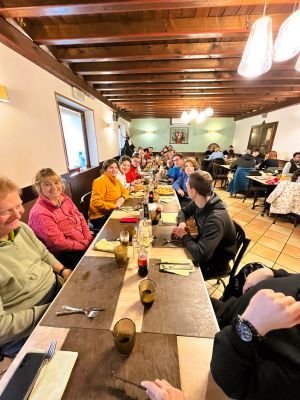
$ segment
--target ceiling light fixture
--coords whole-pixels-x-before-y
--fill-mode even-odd
[[[275,41],[273,55],[273,60],[276,62],[280,62],[288,60],[292,58],[297,55],[300,50],[300,8],[294,12],[285,20],[281,26],[277,37]]]
[[[272,65],[272,51],[273,47],[272,30],[272,19],[268,16],[264,16],[258,19],[253,25],[242,56],[241,62],[238,67],[238,74],[249,78],[253,78],[263,74],[270,70]],[[266,5],[265,3],[264,14],[265,14]]]

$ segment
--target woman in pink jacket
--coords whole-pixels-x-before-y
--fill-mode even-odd
[[[51,253],[64,265],[74,268],[85,252],[93,239],[92,235],[83,216],[79,211],[71,199],[63,193],[63,185],[60,177],[51,168],[46,168],[39,171],[34,180],[34,186],[39,196],[36,202],[32,208],[29,215],[29,225],[33,230],[38,238],[42,241]]]

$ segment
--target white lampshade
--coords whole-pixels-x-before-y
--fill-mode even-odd
[[[281,26],[274,44],[273,59],[275,62],[279,62],[288,60],[292,58],[297,55],[300,50],[300,9],[298,9],[285,20]]]
[[[238,74],[246,77],[253,78],[262,75],[271,69],[272,61],[272,49],[273,45],[272,32],[272,20],[268,15],[260,18],[253,24],[242,58],[241,62],[238,68]]]
[[[189,113],[189,116],[190,120],[195,120],[198,116],[198,112],[197,110],[193,108]]]
[[[197,119],[197,123],[199,123],[204,122],[206,115],[205,117],[205,113],[206,112],[202,111],[198,114]]]
[[[299,57],[296,64],[295,69],[300,72],[300,55]]]
[[[214,112],[213,108],[209,107],[207,107],[204,111],[206,117],[211,117],[214,113]]]
[[[185,123],[189,123],[190,122],[190,118],[188,113],[187,111],[183,111],[182,115],[181,116],[181,121]]]

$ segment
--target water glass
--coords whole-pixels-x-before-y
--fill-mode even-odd
[[[117,266],[122,267],[127,266],[128,256],[128,246],[125,246],[121,244],[114,249],[115,258],[117,265]]]
[[[113,331],[113,336],[115,345],[119,353],[123,356],[128,356],[132,351],[135,343],[136,329],[135,323],[131,319],[127,318],[123,318],[117,322],[114,326]]]
[[[120,232],[120,240],[122,245],[127,246],[129,245],[129,241],[130,235],[128,231],[127,230],[123,230],[125,231]]]
[[[139,291],[141,302],[146,306],[150,306],[154,302],[156,295],[156,285],[154,281],[150,279],[145,279],[140,282],[139,287]]]

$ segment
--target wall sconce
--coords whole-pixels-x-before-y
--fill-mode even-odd
[[[144,130],[144,134],[154,134],[157,132],[154,130]]]
[[[211,134],[221,134],[221,130],[211,129],[210,129],[206,131],[208,132],[206,133]]]
[[[7,102],[9,102],[8,94],[6,89],[7,88],[1,85],[0,86],[0,101],[5,102],[9,103]]]

